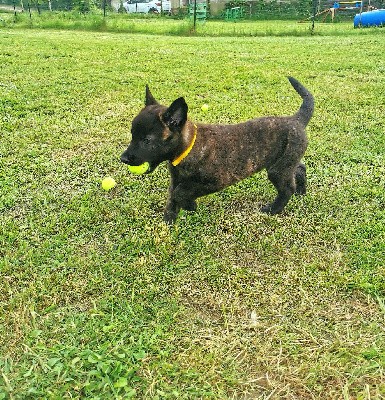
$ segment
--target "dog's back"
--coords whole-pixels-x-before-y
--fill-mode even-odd
[[[204,161],[217,171],[223,169],[224,165],[230,166],[231,174],[225,173],[226,179],[220,179],[222,182],[220,186],[226,187],[233,182],[244,178],[264,168],[268,168],[280,158],[288,146],[297,148],[296,153],[301,157],[307,148],[307,140],[305,128],[310,120],[314,110],[314,99],[310,92],[295,78],[289,77],[289,80],[293,87],[302,98],[303,102],[298,112],[290,116],[272,116],[255,118],[242,123],[226,125],[204,124],[198,124],[199,130],[198,144],[196,148],[199,152],[192,152],[192,158],[191,162],[195,165]]]

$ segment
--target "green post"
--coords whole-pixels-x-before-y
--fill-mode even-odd
[[[315,19],[317,11],[317,0],[313,0],[313,8],[312,12],[313,10],[312,21],[312,25],[311,30],[312,34],[314,33],[315,25]]]
[[[14,23],[16,23],[17,17],[16,7],[16,3],[15,0],[13,0],[14,16]]]
[[[194,13],[193,26],[194,32],[196,29],[196,20],[197,4],[197,0],[194,0]]]

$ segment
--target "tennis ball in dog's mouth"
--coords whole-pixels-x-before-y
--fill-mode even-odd
[[[150,166],[148,162],[144,162],[143,164],[136,166],[128,165],[128,168],[131,173],[138,175],[144,174],[148,170]]]
[[[107,177],[103,179],[101,183],[102,188],[106,191],[108,191],[115,187],[116,185],[116,181],[111,177]]]
[[[201,108],[201,109],[203,112],[207,112],[209,108],[208,104],[203,104]]]

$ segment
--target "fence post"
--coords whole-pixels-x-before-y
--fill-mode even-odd
[[[312,17],[312,26],[311,30],[312,34],[314,33],[315,25],[315,19],[317,11],[317,0],[313,0],[313,4]]]
[[[16,9],[16,4],[15,0],[13,0],[14,15],[14,23],[16,23],[17,16]]]

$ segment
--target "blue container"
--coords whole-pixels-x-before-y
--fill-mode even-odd
[[[375,26],[380,26],[385,25],[385,9],[378,9],[380,10],[376,10],[360,13],[362,14],[356,14],[355,18],[354,19],[354,28],[362,26],[366,27]]]

